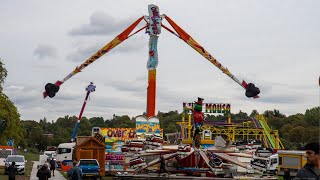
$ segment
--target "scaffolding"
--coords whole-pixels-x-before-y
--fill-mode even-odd
[[[263,146],[275,149],[284,149],[284,147],[280,140],[278,130],[272,130],[268,125],[263,115],[258,115],[255,117],[257,121],[258,120],[262,127],[254,127],[253,119],[242,123],[242,124],[238,125],[231,123],[231,118],[229,114],[227,122],[227,125],[223,126],[216,126],[205,124],[201,127],[201,137],[203,137],[202,134],[205,131],[210,131],[212,136],[219,135],[223,135],[230,141],[234,142],[238,139],[255,139],[259,140],[263,142]],[[192,114],[188,113],[188,122],[185,121],[185,113],[183,113],[181,122],[177,122],[181,128],[182,142],[185,144],[192,144],[193,141],[191,131],[192,133],[191,115]],[[214,143],[214,140],[202,139],[200,144]]]

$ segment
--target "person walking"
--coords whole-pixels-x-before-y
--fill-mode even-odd
[[[53,177],[54,175],[55,177],[54,172],[56,168],[56,162],[53,157],[52,159],[51,157],[50,164],[50,172],[51,170]]]
[[[82,175],[82,171],[78,166],[77,168],[77,163],[79,162],[75,161],[73,163],[73,167],[69,170],[67,175],[70,179],[71,180],[81,180]]]
[[[15,167],[15,163],[14,160],[8,168],[8,170],[9,180],[15,180],[15,176],[17,172],[17,168]]]
[[[37,176],[39,179],[40,180],[48,180],[51,176],[51,172],[48,168],[48,165],[46,164],[42,165],[41,167],[37,172]]]
[[[314,180],[320,180],[320,159],[319,142],[313,142],[305,145],[304,149],[306,152],[306,156],[307,162],[304,167],[301,168],[294,179],[297,180],[303,179]]]

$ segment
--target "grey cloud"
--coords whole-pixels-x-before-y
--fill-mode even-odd
[[[15,105],[26,106],[31,104],[35,102],[32,100],[36,97],[34,97],[35,89],[29,86],[25,86],[20,84],[14,84],[8,83],[8,85],[4,87],[4,92],[10,99]]]
[[[107,35],[122,31],[125,27],[130,25],[133,22],[132,19],[122,20],[117,20],[117,18],[115,18],[105,13],[101,12],[95,12],[91,15],[90,19],[89,24],[85,24],[79,27],[73,29],[68,33],[73,36],[80,35]]]
[[[143,106],[145,105],[145,101],[142,99],[137,98],[133,96],[127,96],[125,97],[103,97],[95,98],[95,100],[96,104],[102,107],[107,108],[117,108],[121,107],[121,109],[124,108],[134,108],[138,107]]]
[[[139,50],[145,49],[147,52],[148,40],[147,42],[146,37],[144,40],[141,36],[137,36],[135,37],[131,37],[131,39],[120,44],[118,48],[117,46],[114,50],[114,52],[122,52],[124,53],[135,52]]]
[[[279,95],[269,94],[271,95],[264,96],[259,99],[258,100],[258,101],[267,103],[282,104],[287,104],[300,103],[304,101],[304,99],[303,97],[294,95],[295,94],[289,95]]]
[[[36,56],[41,59],[46,58],[53,58],[57,57],[58,54],[56,48],[53,47],[49,45],[38,45],[38,47],[34,50],[33,54],[35,55],[33,56]]]
[[[148,78],[146,74],[142,74],[142,75],[136,77],[136,81],[141,82],[147,82]]]
[[[79,94],[77,94],[62,92],[58,92],[54,98],[55,99],[58,101],[63,101],[61,102],[66,101],[73,101],[77,99],[81,98],[83,97]]]
[[[302,103],[306,100],[304,96],[305,94],[298,93],[295,91],[288,89],[284,89],[281,87],[275,87],[273,88],[271,87],[264,91],[265,90],[260,88],[261,93],[259,94],[260,98],[256,99],[251,99],[258,102],[260,102],[274,104],[287,104]],[[231,95],[232,100],[233,99],[241,99],[243,100],[248,99],[244,94],[240,93],[241,94],[237,94]]]
[[[143,85],[142,82],[130,81],[124,82],[126,81],[112,81],[107,83],[104,85],[111,86],[116,89],[121,91],[132,92],[141,92],[145,91],[147,87],[144,87],[147,85]]]
[[[91,56],[101,48],[102,47],[98,47],[98,45],[94,44],[96,45],[87,45],[84,47],[80,47],[76,48],[76,51],[72,53],[67,56],[67,60],[69,60],[75,62],[83,62]]]
[[[75,62],[83,62],[90,57],[95,53],[101,49],[105,44],[109,43],[112,39],[108,39],[110,40],[106,40],[104,44],[98,43],[102,40],[97,40],[97,42],[96,43],[88,42],[80,44],[77,45],[79,46],[74,48],[77,49],[72,53],[67,56],[67,59],[72,61]],[[107,53],[107,54],[120,53],[130,53],[139,51],[143,49],[146,49],[147,45],[147,42],[144,42],[143,38],[140,36],[136,36],[138,37],[132,37],[136,39],[133,39],[129,40],[122,43]]]

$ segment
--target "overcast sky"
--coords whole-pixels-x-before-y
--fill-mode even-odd
[[[261,90],[260,99],[247,98],[243,89],[184,42],[162,28],[158,43],[159,64],[157,70],[157,92],[156,107],[157,111],[182,110],[182,101],[193,102],[199,96],[205,99],[204,103],[231,103],[231,111],[236,114],[240,110],[250,113],[254,108],[260,112],[276,109],[287,115],[303,113],[308,109],[319,105],[320,90],[318,83],[320,68],[320,0],[205,0],[197,1],[173,0],[149,1],[116,0],[111,1],[57,0],[53,1],[31,0],[1,0],[0,11],[0,56],[4,61],[8,76],[4,84],[4,92],[14,102],[23,120],[39,120],[46,116],[50,121],[66,115],[78,115],[86,93],[85,88],[92,80],[97,87],[96,92],[92,93],[83,116],[111,118],[113,114],[135,116],[142,114],[146,110],[147,86],[148,35],[142,32],[130,38],[63,84],[55,97],[43,99],[42,94],[46,83],[61,80],[77,66],[110,41],[138,18],[148,14],[147,4],[157,4],[160,9],[160,14],[165,14],[170,17],[215,57],[239,79],[255,83]],[[138,27],[144,26],[145,22],[141,22]],[[164,20],[164,25],[170,25]]]

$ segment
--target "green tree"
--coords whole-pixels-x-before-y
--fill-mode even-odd
[[[181,131],[180,126],[177,124],[176,123],[181,121],[182,117],[182,114],[180,114],[176,111],[170,111],[167,113],[163,113],[159,112],[158,114],[160,123],[160,127],[164,130],[164,134],[166,133],[170,133],[174,132]],[[188,117],[186,117],[186,121],[188,121]]]
[[[106,124],[103,118],[104,117],[93,117],[89,119],[90,122],[93,127],[106,127]]]
[[[284,119],[284,124],[291,124],[295,126],[303,126],[303,127],[307,126],[307,125],[304,120],[304,115],[300,114],[294,114],[296,115],[291,115]]]
[[[82,117],[80,123],[78,131],[77,136],[91,136],[92,128],[92,126],[90,122],[86,117]],[[77,121],[77,117],[74,116],[74,123],[75,121],[74,125],[75,125]],[[73,132],[74,127],[72,130]],[[71,139],[71,134],[70,137]]]
[[[38,122],[31,120],[27,120],[29,121],[21,121],[21,125],[24,130],[24,136],[27,137],[25,141],[26,148],[27,147],[37,148],[36,147],[38,144],[39,146],[39,141],[44,138],[43,133],[43,131],[40,124]],[[25,147],[24,145],[23,147]]]
[[[287,117],[283,114],[279,112],[281,111],[274,109],[274,116],[277,117],[278,117],[282,118]]]
[[[289,132],[293,127],[293,125],[289,124],[285,124],[287,125],[282,126],[279,133],[280,133],[280,136],[286,139],[290,138],[289,137]]]
[[[274,111],[270,110],[266,110],[264,113],[264,117],[271,118],[269,117],[274,117]]]
[[[23,134],[23,130],[21,129],[20,122],[20,116],[17,109],[13,103],[11,101],[2,91],[2,85],[7,75],[7,72],[1,59],[0,60],[0,119],[4,121],[5,125],[2,130],[1,128],[0,144],[6,144],[9,139],[15,140],[14,141],[16,145],[17,145],[21,144],[23,139],[24,139]]]
[[[294,143],[295,143],[296,147],[300,147],[304,142],[303,143],[304,138],[305,128],[301,126],[298,126],[294,128],[289,131],[289,140]]]
[[[316,107],[315,107],[309,110],[309,109],[306,110],[305,115],[305,120],[308,125],[319,127],[320,125],[320,106]]]
[[[268,125],[269,125],[271,129],[281,129],[282,126],[286,124],[285,122],[285,118],[277,117],[273,116],[269,116],[267,119]]]
[[[309,127],[305,129],[305,132],[303,138],[304,138],[303,142],[305,143],[316,142],[320,142],[320,128],[318,127]]]
[[[250,113],[250,117],[255,117],[256,115],[260,115],[259,114],[257,110],[252,110],[251,115]]]
[[[2,88],[2,84],[3,84],[5,79],[7,76],[7,71],[1,58],[0,59],[0,91],[1,93],[3,89]]]
[[[235,114],[235,120],[242,120],[249,119],[248,115],[246,114],[248,113],[242,112],[240,109],[239,113]]]

